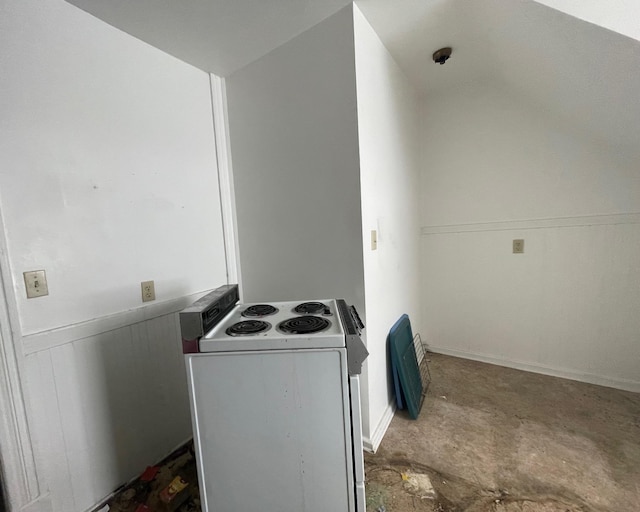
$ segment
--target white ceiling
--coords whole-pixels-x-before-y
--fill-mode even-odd
[[[479,83],[509,91],[539,107],[556,113],[572,123],[617,146],[640,151],[640,42],[573,17],[531,0],[356,0],[357,4],[391,53],[420,93],[429,96],[445,93],[460,85]],[[294,37],[348,4],[349,0],[191,0],[179,2],[168,0],[66,0],[103,20],[195,66],[225,77]],[[431,53],[442,46],[453,46],[452,59],[443,66],[432,63]]]
[[[513,93],[538,108],[553,112],[580,129],[589,131],[599,139],[618,147],[637,151],[640,144],[640,42],[550,8],[532,0],[396,0],[358,0],[357,4],[415,86],[423,95],[436,96],[468,83],[480,83]],[[443,66],[433,63],[431,54],[442,46],[453,46],[453,57]]]
[[[98,18],[190,64],[221,76],[226,76],[260,57],[313,26],[350,3],[350,0],[120,0],[66,0],[70,3],[92,14]]]

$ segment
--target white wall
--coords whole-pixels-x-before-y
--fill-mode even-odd
[[[258,60],[230,76],[226,79],[243,297],[244,301],[304,300],[341,297],[355,304],[362,312],[364,302],[358,144],[352,10],[349,6]]]
[[[20,314],[21,333],[29,334],[140,307],[140,281],[154,279],[158,302],[220,285],[225,280],[223,247],[215,242],[222,238],[208,75],[110,27],[61,0],[3,2],[0,37],[3,72],[0,77],[1,126],[0,151],[3,161],[0,189],[5,229],[9,244],[13,286]],[[50,296],[27,301],[22,271],[46,269]]]
[[[431,347],[438,351],[639,391],[640,345],[636,337],[640,329],[640,290],[637,285],[640,275],[640,177],[635,163],[601,142],[589,139],[579,126],[565,126],[551,114],[500,91],[476,85],[427,98],[424,106],[423,165],[421,189],[423,328]],[[511,254],[512,239],[525,238],[525,254]]]
[[[371,450],[377,448],[392,416],[394,399],[387,348],[387,336],[390,328],[404,312],[409,314],[414,332],[418,332],[420,325],[419,235],[420,231],[418,200],[420,163],[419,103],[414,90],[359,9],[354,7],[357,91],[362,200],[363,251],[367,326],[367,342],[370,353],[367,366],[368,374],[368,414],[365,420]],[[377,250],[371,250],[370,237],[371,230],[376,230],[378,239]]]
[[[208,75],[167,55],[99,21],[61,0],[9,0],[0,5],[0,153],[2,161],[0,196],[6,250],[2,260],[14,340],[19,350],[22,384],[30,404],[30,428],[35,441],[39,481],[55,512],[80,512],[94,506],[104,496],[166,454],[190,436],[187,394],[174,313],[205,290],[227,282]],[[27,301],[21,272],[45,268],[49,284],[49,296]],[[140,296],[140,281],[155,279],[157,301],[143,306]]]

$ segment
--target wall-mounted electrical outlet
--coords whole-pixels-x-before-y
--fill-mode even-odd
[[[142,302],[146,302],[155,300],[155,293],[154,280],[142,282],[141,283]]]
[[[27,298],[33,298],[48,295],[48,287],[46,278],[46,274],[44,270],[38,270],[36,271],[29,271],[23,273],[26,288]]]
[[[513,242],[513,253],[516,254],[520,254],[524,253],[524,239],[514,239]]]

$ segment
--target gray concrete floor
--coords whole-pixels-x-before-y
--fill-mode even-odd
[[[429,475],[438,494],[437,502],[398,500],[389,495],[386,499],[386,512],[401,512],[405,510],[474,511],[529,511],[640,512],[640,394],[530,373],[442,355],[429,354],[432,382],[418,421],[409,419],[404,411],[397,412],[377,453],[366,457],[368,489],[372,496],[384,486],[394,487],[394,495],[400,494],[401,485],[393,481],[393,475],[411,470]],[[377,510],[378,504],[369,501],[369,510]]]

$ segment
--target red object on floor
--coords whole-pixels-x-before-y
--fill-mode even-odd
[[[144,504],[139,504],[135,511],[136,512],[151,512],[151,510],[148,506]]]
[[[141,481],[149,482],[153,480],[159,471],[160,468],[157,466],[148,466],[143,473],[140,478]]]

